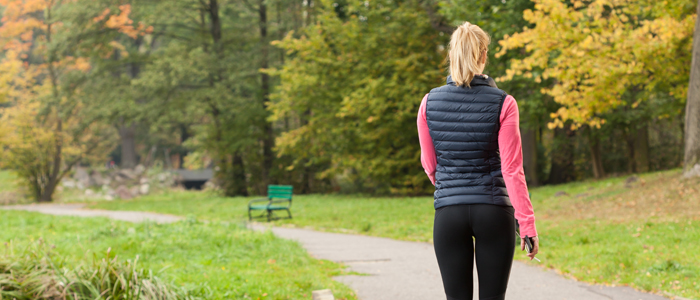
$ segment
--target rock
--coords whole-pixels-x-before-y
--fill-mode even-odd
[[[103,176],[99,172],[93,171],[89,178],[89,185],[92,186],[101,186],[105,184],[105,180]]]
[[[113,178],[114,181],[118,183],[120,183],[124,182],[125,179],[122,176],[115,174]]]
[[[123,180],[132,180],[136,178],[136,176],[131,170],[127,169],[122,169],[117,172],[116,175],[115,179],[120,178]]]
[[[312,291],[312,300],[333,300],[335,299],[333,294],[330,289],[323,289],[325,290],[320,290]]]
[[[77,182],[76,186],[82,189],[86,188],[86,187],[90,186],[90,176],[87,169],[82,167],[76,167],[74,178]]]
[[[134,169],[134,174],[138,176],[144,173],[146,169],[143,165],[139,164]]]
[[[203,189],[206,190],[211,190],[215,191],[219,189],[218,185],[217,185],[213,179],[209,179],[211,180],[206,181],[204,185],[203,184]]]
[[[147,195],[148,194],[150,189],[150,185],[148,184],[142,184],[139,189],[140,194],[145,195]]]
[[[149,182],[149,179],[146,177],[142,177],[139,182],[141,185],[146,184],[150,183]]]
[[[684,173],[684,177],[687,178],[698,176],[700,176],[700,162],[698,165],[697,163],[694,167],[690,168],[685,172]]]
[[[77,184],[74,180],[68,179],[64,180],[61,183],[63,187],[68,188],[75,188]]]
[[[129,190],[125,185],[120,185],[115,191],[116,196],[120,198],[121,199],[129,199],[133,198],[133,196]]]
[[[633,175],[633,176],[628,177],[625,181],[625,184],[624,184],[626,188],[630,188],[632,185],[632,183],[639,181],[639,177]]]
[[[585,197],[589,195],[588,193],[580,193],[575,195],[576,198],[580,198]]]
[[[105,195],[104,198],[104,200],[109,201],[113,201],[114,199],[114,197],[110,195]]]
[[[157,175],[157,178],[160,183],[164,183],[168,178],[168,173],[161,173]]]
[[[95,192],[91,189],[86,189],[84,193],[86,197],[90,198],[95,196]]]
[[[554,196],[557,197],[565,196],[569,196],[569,194],[565,191],[559,191],[555,193]]]
[[[135,197],[139,195],[140,187],[138,186],[131,186],[133,187],[129,188],[129,191],[133,197]]]

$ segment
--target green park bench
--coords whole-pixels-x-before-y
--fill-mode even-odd
[[[292,218],[290,210],[292,202],[293,187],[290,185],[268,185],[268,189],[267,198],[251,200],[248,204],[248,210],[249,220],[256,218],[267,218],[268,222],[272,220],[282,219],[274,215],[274,211],[286,210],[289,217],[282,217],[285,218]],[[260,216],[253,216],[252,211],[257,210],[265,211]],[[253,205],[256,203],[266,203],[262,204]]]

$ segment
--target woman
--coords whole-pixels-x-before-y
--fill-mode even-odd
[[[518,109],[515,99],[495,87],[495,83],[487,75],[481,75],[486,64],[490,37],[478,26],[465,22],[454,31],[451,38],[449,53],[449,72],[446,85],[434,89],[424,97],[420,106],[417,123],[421,148],[421,161],[426,173],[435,186],[435,211],[433,241],[446,295],[448,300],[472,299],[473,289],[473,263],[475,253],[479,285],[479,299],[504,299],[513,258],[515,243],[515,218],[520,223],[521,238],[532,237],[534,242],[533,252],[528,255],[532,260],[539,250],[534,214],[528,193],[523,171]],[[521,239],[521,251],[526,243]]]

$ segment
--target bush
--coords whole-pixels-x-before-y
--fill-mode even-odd
[[[104,258],[98,258],[97,254],[92,255],[91,263],[70,268],[63,265],[60,257],[51,251],[52,247],[48,247],[40,241],[19,255],[11,254],[9,245],[4,256],[0,255],[0,300],[6,299],[21,300],[27,299],[78,300],[82,299],[149,300],[202,299],[188,291],[163,281],[154,275],[152,271],[137,268],[137,260],[122,262],[108,250]]]

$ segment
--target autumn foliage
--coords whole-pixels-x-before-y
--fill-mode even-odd
[[[113,129],[93,118],[86,117],[90,101],[81,96],[83,77],[91,71],[90,53],[81,48],[114,49],[119,47],[99,39],[77,38],[73,36],[94,30],[98,34],[100,29],[113,30],[130,37],[134,37],[153,29],[142,24],[134,28],[129,17],[130,5],[120,5],[118,14],[111,14],[108,8],[85,24],[66,19],[75,15],[69,13],[81,9],[82,1],[38,0],[1,0],[0,5],[5,7],[0,28],[4,56],[0,65],[0,94],[10,107],[0,109],[1,122],[0,149],[2,167],[14,169],[25,182],[33,197],[39,201],[51,201],[57,186],[62,178],[79,162],[102,158],[112,146]],[[75,30],[75,26],[83,26],[84,30]]]
[[[524,18],[534,26],[511,36],[507,36],[499,42],[502,47],[497,56],[516,49],[523,49],[527,54],[526,58],[513,60],[508,73],[498,79],[502,81],[512,80],[515,75],[533,78],[536,82],[551,79],[556,83],[542,90],[563,106],[553,114],[550,128],[563,126],[567,120],[571,120],[574,129],[586,124],[600,128],[606,121],[602,115],[617,107],[627,105],[634,109],[642,102],[654,98],[659,91],[672,96],[678,101],[684,101],[686,94],[690,63],[691,40],[695,18],[690,1],[637,1],[615,0],[573,1],[569,4],[559,0],[534,0],[536,9],[524,11]]]

